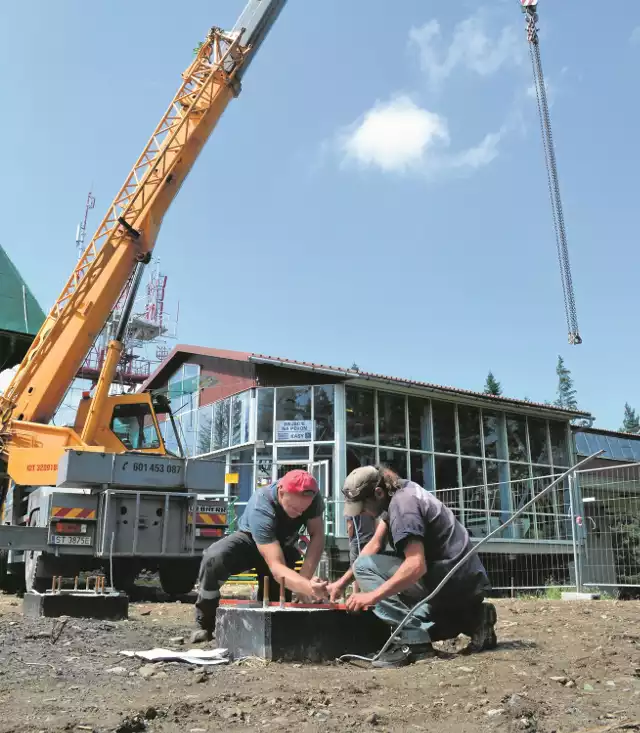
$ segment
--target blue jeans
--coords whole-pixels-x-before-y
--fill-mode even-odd
[[[356,580],[362,592],[370,592],[375,590],[395,574],[404,560],[395,556],[382,554],[360,555],[354,564],[353,569]],[[425,584],[421,581],[399,594],[391,596],[377,603],[373,611],[382,621],[395,627],[400,624],[410,609],[421,599],[426,597],[428,593]],[[429,631],[434,624],[430,617],[431,613],[430,605],[426,604],[409,620],[397,638],[401,643],[410,644],[428,643],[432,640]]]

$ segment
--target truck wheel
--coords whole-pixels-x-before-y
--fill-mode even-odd
[[[163,591],[170,596],[175,596],[186,595],[192,591],[198,576],[199,566],[187,561],[176,561],[178,562],[165,561],[159,565],[159,578]]]
[[[130,594],[135,584],[138,574],[138,566],[129,562],[122,562],[118,560],[114,560],[113,567],[113,573],[114,577],[112,582],[110,575],[110,568],[108,562],[105,568],[106,583],[109,585],[113,584],[116,590]]]
[[[32,591],[42,593],[51,588],[52,577],[44,576],[42,572],[43,568],[43,560],[41,551],[25,551],[25,585],[27,592]]]
[[[7,563],[8,565],[8,550],[0,550],[0,590],[10,593],[16,593],[19,589],[19,585],[20,585],[18,577],[8,572]]]

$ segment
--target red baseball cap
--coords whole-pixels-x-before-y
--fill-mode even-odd
[[[320,490],[314,477],[306,471],[302,470],[292,470],[284,475],[278,482],[278,486],[286,492],[295,493],[300,493],[311,492],[316,493]]]

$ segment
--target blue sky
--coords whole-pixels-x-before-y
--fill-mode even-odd
[[[348,366],[478,390],[491,368],[509,395],[542,401],[555,398],[557,354],[562,354],[573,374],[581,406],[595,414],[601,427],[619,428],[625,400],[637,406],[638,312],[637,172],[640,161],[636,77],[640,54],[640,26],[634,30],[629,14],[585,0],[577,13],[571,4],[540,0],[543,59],[548,85],[583,346],[568,346],[555,244],[523,20],[517,0],[480,3],[414,0],[291,0],[245,78],[243,93],[231,104],[167,216],[155,251],[169,280],[169,310],[180,300],[179,341]],[[50,308],[74,264],[74,233],[91,183],[97,204],[88,224],[92,233],[170,100],[195,47],[212,24],[231,28],[244,2],[192,0],[187,14],[166,0],[148,3],[35,2],[6,4],[0,9],[0,84],[5,100],[2,194],[4,213],[1,240],[44,308]]]

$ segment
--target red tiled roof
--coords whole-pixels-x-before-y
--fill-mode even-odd
[[[178,353],[202,355],[238,361],[247,361],[255,363],[265,363],[335,375],[343,379],[362,379],[428,389],[439,392],[472,397],[495,402],[503,405],[509,404],[539,408],[575,417],[591,417],[590,413],[581,411],[574,411],[550,405],[500,396],[489,395],[480,392],[414,380],[351,369],[254,353],[233,351],[179,344],[171,352],[141,388],[144,389],[155,380]]]

